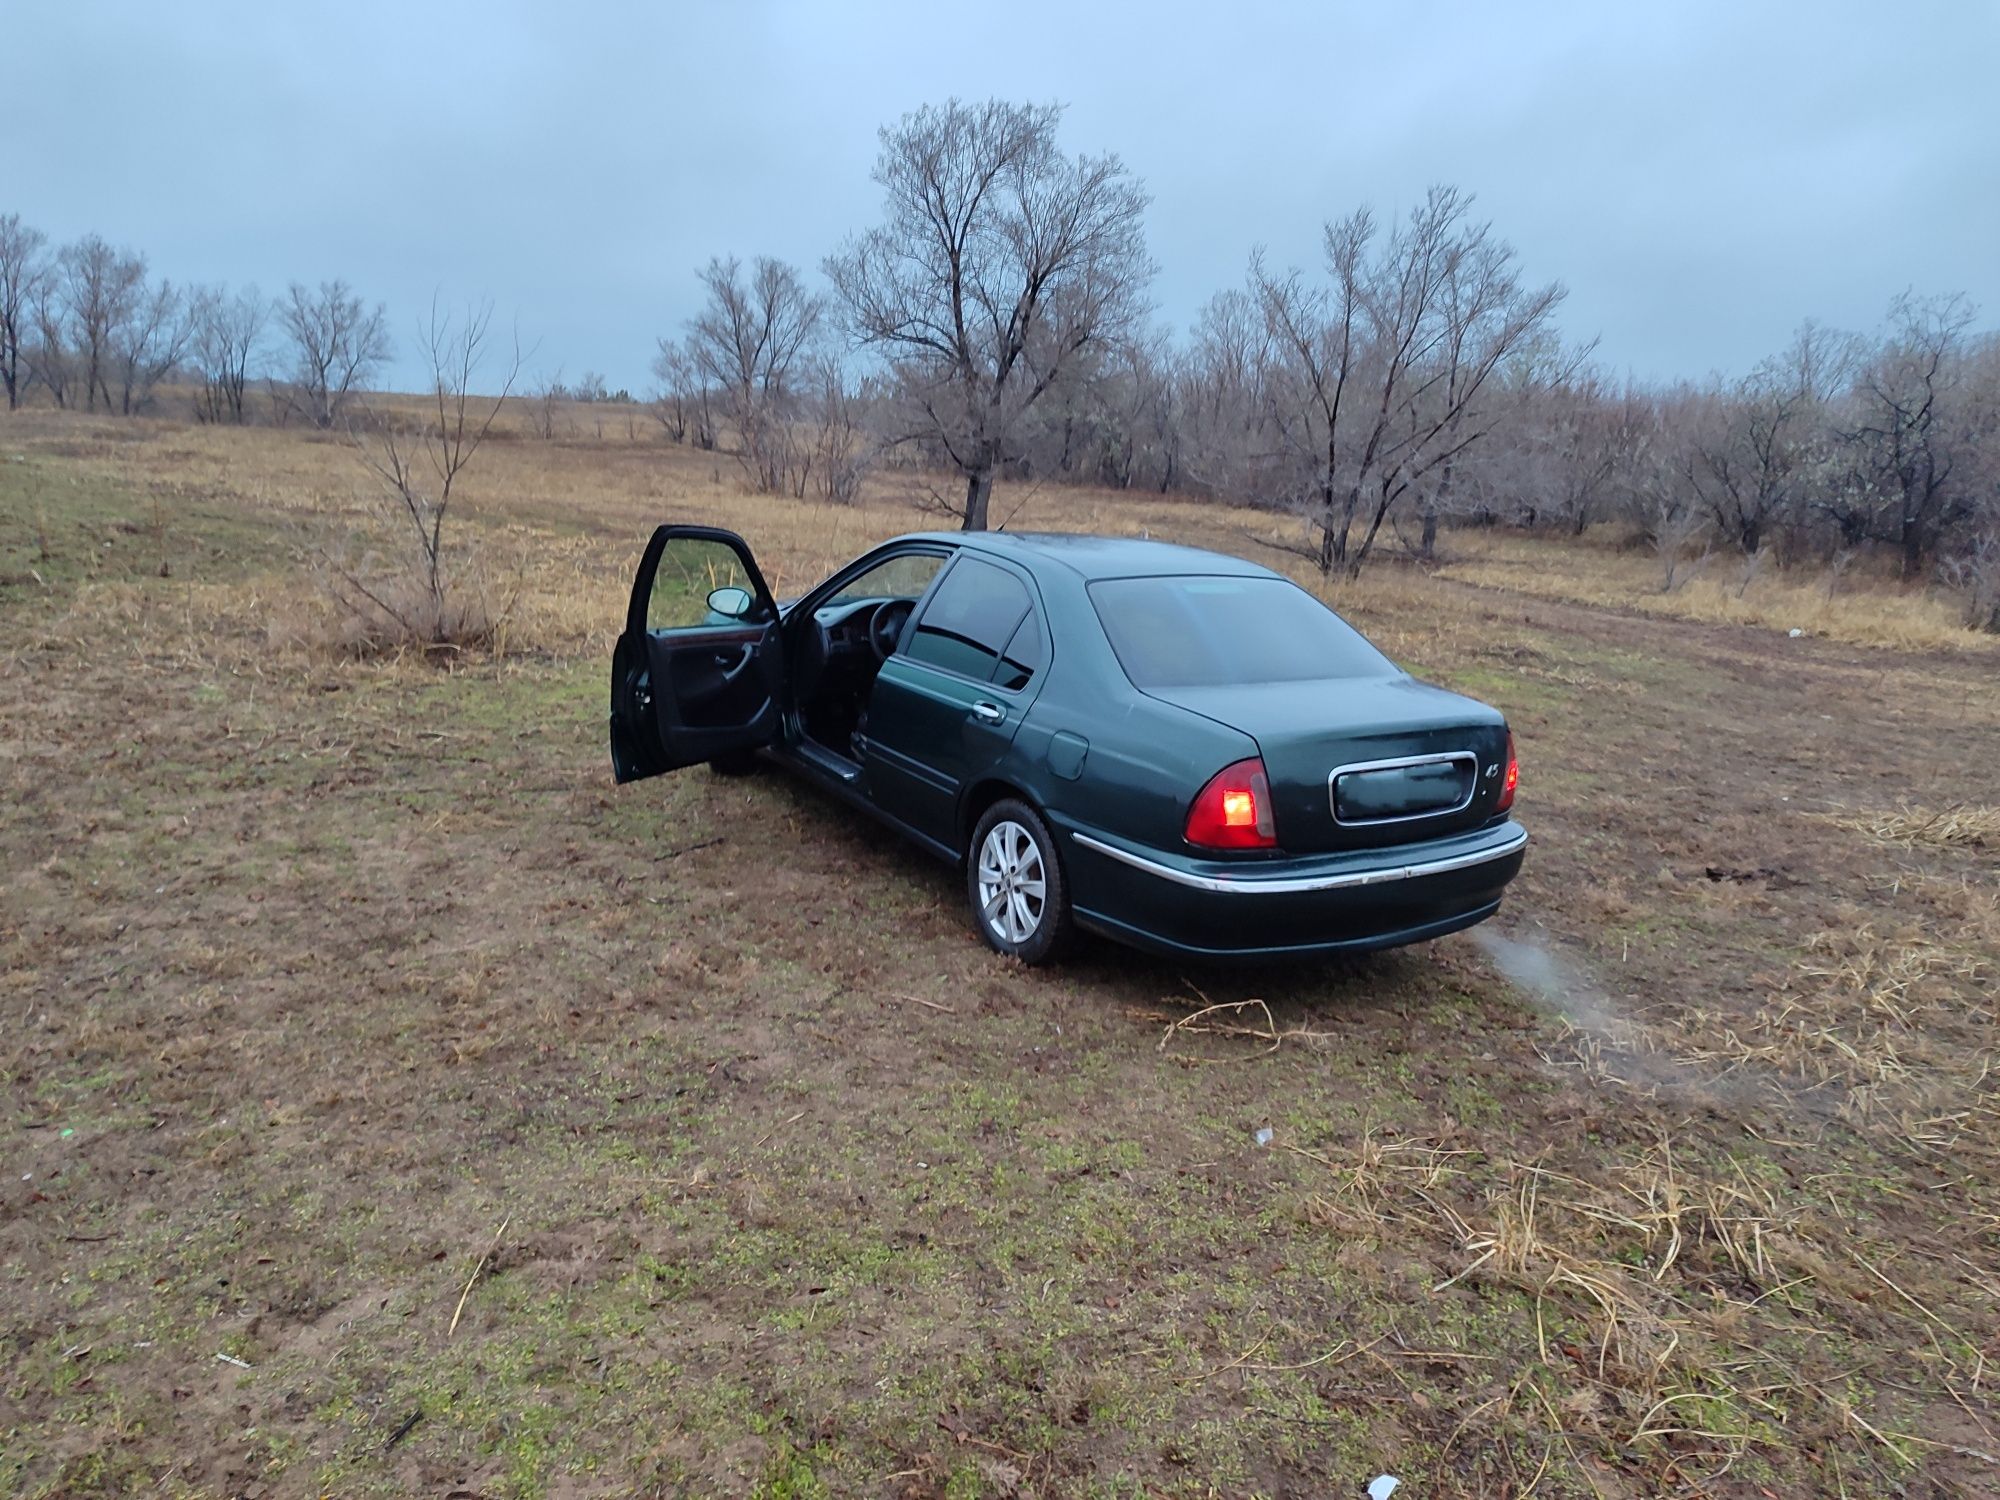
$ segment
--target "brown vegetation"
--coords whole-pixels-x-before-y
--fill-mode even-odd
[[[345,655],[346,615],[311,580],[321,539],[372,525],[382,497],[339,435],[28,411],[0,421],[0,1012],[11,1162],[0,1178],[0,1489],[25,1493],[1346,1494],[1383,1469],[1434,1495],[1989,1494],[1996,1482],[2000,1229],[1990,748],[2000,731],[1993,653],[1916,590],[1852,569],[1798,640],[1785,621],[1807,586],[1778,567],[1730,584],[1755,626],[1690,586],[1662,597],[1644,558],[1597,545],[1444,530],[1441,572],[1382,567],[1335,588],[1337,603],[1412,669],[1500,704],[1522,740],[1530,864],[1491,931],[1342,967],[1198,975],[1105,949],[1048,974],[999,965],[963,924],[951,878],[785,779],[689,776],[612,789],[603,746],[604,661],[646,530],[669,517],[738,526],[782,593],[916,519],[921,477],[878,472],[847,506],[748,492],[727,460],[611,424],[541,441],[510,404],[468,470],[452,522],[513,603],[491,648],[432,664]],[[1000,484],[994,504],[1019,524],[1168,536],[1239,549],[1270,515],[1205,500]]]

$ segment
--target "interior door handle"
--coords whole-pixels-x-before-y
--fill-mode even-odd
[[[1005,718],[1004,710],[997,704],[984,700],[973,703],[971,710],[974,717],[988,724],[1000,724]]]

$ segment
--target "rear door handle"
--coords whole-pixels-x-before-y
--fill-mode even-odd
[[[974,717],[986,723],[997,725],[1005,719],[1004,710],[997,704],[984,700],[973,703],[971,710]]]

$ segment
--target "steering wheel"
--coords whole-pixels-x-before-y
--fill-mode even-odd
[[[879,661],[884,661],[894,651],[906,623],[914,609],[915,600],[900,599],[888,602],[877,608],[870,621],[868,633],[870,643]]]

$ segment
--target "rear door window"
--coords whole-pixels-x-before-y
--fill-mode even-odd
[[[1022,620],[1004,651],[993,679],[994,684],[1009,691],[1018,691],[1026,687],[1033,678],[1047,663],[1048,655],[1046,642],[1037,613],[1032,608]]]
[[[964,555],[940,583],[904,648],[908,657],[984,682],[992,679],[1003,654],[1033,607],[1025,584],[1010,571]]]

